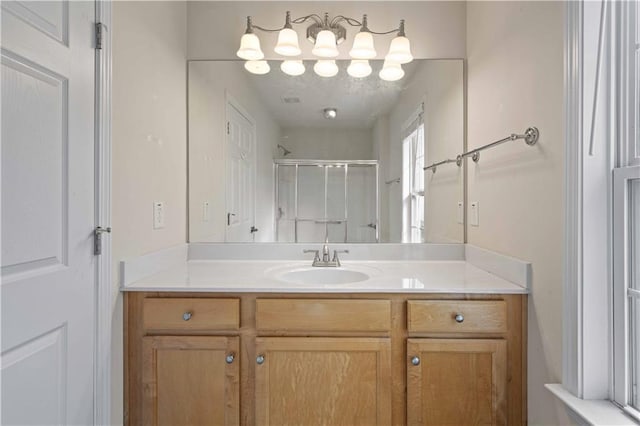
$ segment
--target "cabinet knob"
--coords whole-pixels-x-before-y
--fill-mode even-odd
[[[261,365],[263,364],[265,360],[264,355],[258,355],[256,359],[257,364]]]
[[[455,321],[458,323],[462,323],[464,320],[464,316],[461,314],[456,314],[455,317]]]
[[[189,321],[191,319],[192,315],[192,313],[190,312],[186,312],[182,314],[184,315],[182,316],[184,321]]]
[[[420,363],[420,358],[418,356],[414,356],[411,360],[411,362],[414,366],[418,366]]]
[[[225,359],[226,363],[229,364],[233,363],[234,359],[235,359],[235,355],[232,353],[230,354],[228,354]]]

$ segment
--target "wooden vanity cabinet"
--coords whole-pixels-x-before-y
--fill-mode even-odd
[[[127,295],[127,307],[125,311],[127,350],[125,373],[128,382],[125,387],[125,424],[152,426],[200,425],[221,426],[240,425],[240,348],[239,325],[239,298],[196,298],[146,297],[141,294]]]
[[[526,424],[524,367],[526,369],[524,339],[526,332],[526,297],[506,296],[504,300],[411,300],[407,302],[407,425],[489,425]]]
[[[259,426],[310,425],[526,425],[526,295],[404,294],[363,294],[135,293],[125,293],[125,425],[181,425],[202,424]],[[226,362],[229,354],[234,354],[233,362]]]
[[[255,322],[258,336],[255,340],[256,365],[255,370],[255,424],[276,426],[295,425],[326,425],[363,426],[390,425],[392,420],[391,405],[391,347],[389,335],[391,328],[391,304],[389,300],[354,299],[282,298],[261,298],[255,301]]]
[[[407,425],[506,425],[506,419],[506,341],[499,339],[408,339],[407,350],[411,362],[407,372]]]
[[[239,349],[239,337],[189,336],[148,336],[143,338],[142,353],[143,364],[142,379],[143,390],[142,411],[142,424],[147,425],[239,425],[239,383],[240,377],[237,356]]]
[[[280,426],[317,425],[370,426],[391,424],[391,388],[390,343],[388,338],[350,338],[296,337],[267,337],[256,339],[257,364],[255,371],[256,424]]]

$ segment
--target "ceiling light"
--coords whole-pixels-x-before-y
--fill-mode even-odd
[[[334,60],[318,60],[314,66],[314,72],[318,75],[322,77],[331,77],[336,76],[339,70],[337,65]]]
[[[404,20],[401,20],[398,28],[380,32],[372,31],[368,28],[367,15],[363,15],[362,21],[342,15],[338,15],[331,18],[327,12],[322,17],[314,13],[294,19],[291,18],[290,12],[286,12],[285,23],[282,28],[270,29],[253,25],[251,17],[247,17],[247,28],[241,40],[241,46],[237,53],[239,57],[251,61],[258,61],[264,59],[259,40],[253,31],[278,32],[278,40],[274,50],[277,54],[288,57],[299,56],[302,51],[299,45],[299,37],[292,25],[307,24],[306,33],[307,39],[314,44],[312,54],[320,58],[314,66],[315,73],[324,77],[332,77],[338,73],[338,68],[334,61],[328,60],[339,56],[338,45],[347,38],[347,26],[360,27],[349,53],[353,61],[348,69],[349,75],[359,78],[365,77],[371,74],[371,69],[366,60],[377,58],[374,42],[374,36],[383,36],[394,33],[398,34],[391,42],[388,54],[384,59],[394,64],[382,70],[379,75],[394,79],[401,78],[405,74],[399,65],[413,61],[409,39],[405,36]],[[293,76],[304,73],[304,65],[298,60],[288,60],[281,64],[282,71]],[[268,69],[268,65],[247,64],[253,71]]]
[[[326,108],[323,110],[324,118],[327,119],[335,119],[337,116],[337,109],[335,108]]]
[[[388,81],[395,81],[399,80],[403,77],[405,73],[400,64],[389,60],[385,59],[383,67],[379,73],[379,77],[383,80]]]
[[[288,75],[293,76],[298,76],[304,74],[305,70],[306,70],[302,60],[286,60],[282,62],[280,67],[283,72]]]
[[[298,37],[297,33],[292,28],[291,23],[290,14],[288,11],[286,14],[285,24],[284,28],[279,31],[278,40],[277,44],[274,49],[275,52],[283,56],[297,56],[301,54],[301,50],[299,46]]]
[[[352,59],[351,63],[347,69],[347,73],[351,76],[357,78],[363,78],[368,76],[372,73],[372,69],[370,65],[368,60],[356,59]]]
[[[263,60],[259,60],[257,61],[246,61],[244,65],[246,70],[253,74],[261,75],[266,74],[270,71],[270,67],[267,61]]]
[[[237,52],[237,56],[243,59],[252,61],[256,60],[260,60],[264,58],[264,54],[261,49],[260,45],[260,41],[258,37],[253,33],[253,29],[250,16],[247,19],[247,27],[244,35],[242,36],[239,50]]]

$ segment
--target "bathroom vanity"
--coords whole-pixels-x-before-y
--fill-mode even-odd
[[[125,423],[129,425],[184,424],[267,425],[301,425],[305,424],[356,425],[526,424],[526,351],[527,289],[463,261],[348,261],[342,270],[367,274],[368,278],[358,282],[313,283],[314,273],[309,262],[260,261],[242,260],[208,261],[191,260],[125,285]],[[287,281],[288,273],[310,271],[309,283],[298,278]]]

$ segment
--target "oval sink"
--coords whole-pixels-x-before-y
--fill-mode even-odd
[[[277,277],[282,280],[295,283],[314,284],[344,284],[365,281],[371,277],[367,274],[355,270],[332,268],[320,268],[316,267],[312,268],[299,269],[286,272]]]

